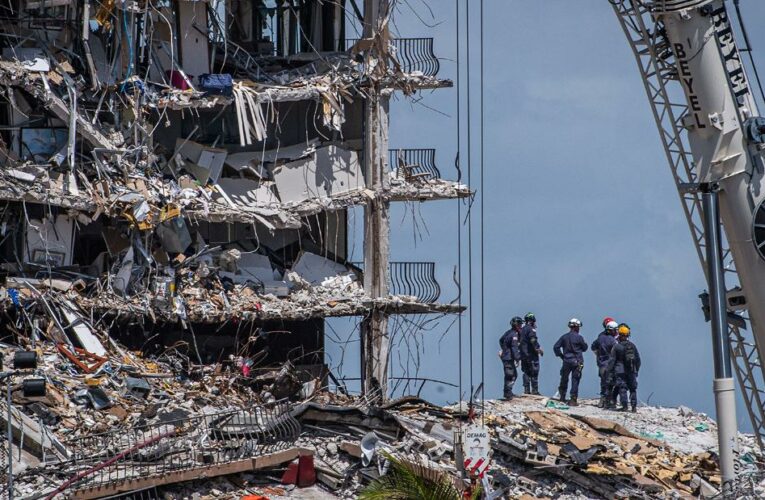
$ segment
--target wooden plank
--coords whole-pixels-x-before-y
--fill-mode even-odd
[[[302,454],[308,454],[312,452],[301,448],[288,449],[250,459],[246,459],[224,464],[202,466],[175,472],[165,472],[158,476],[138,477],[132,479],[122,480],[106,485],[80,489],[72,492],[72,498],[87,500],[154,487],[194,480],[209,478],[268,468],[292,461]]]

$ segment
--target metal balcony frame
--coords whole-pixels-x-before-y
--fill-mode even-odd
[[[428,262],[398,261],[389,263],[389,274],[391,295],[403,295],[416,297],[420,301],[424,303],[433,303],[437,301],[441,293],[441,289],[435,275],[435,262]],[[363,262],[354,262],[350,263],[363,271]]]
[[[684,94],[677,79],[672,50],[660,36],[663,28],[653,17],[649,6],[645,1],[627,0],[609,0],[634,53],[662,142],[702,268],[706,274],[705,251],[706,238],[703,231],[701,197],[696,188],[697,182],[692,155],[683,131],[682,119],[686,114],[688,109]],[[757,440],[761,450],[765,439],[765,393],[762,388],[765,377],[756,346],[746,338],[738,327],[729,323],[729,339],[736,375]],[[738,285],[739,279],[726,241],[723,247],[727,286]],[[671,95],[680,95],[681,99],[673,99]]]
[[[389,163],[392,170],[399,171],[402,169],[409,169],[410,173],[414,175],[426,175],[431,178],[441,178],[440,172],[436,165],[435,158],[436,149],[389,149]],[[400,174],[399,177],[404,177]]]
[[[421,72],[425,76],[436,77],[440,69],[440,62],[434,51],[434,43],[433,38],[424,38],[398,38],[392,39],[393,49],[392,54],[398,63],[402,72],[407,73]],[[346,50],[349,50],[360,39],[346,39]]]

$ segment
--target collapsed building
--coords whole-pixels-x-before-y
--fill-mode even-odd
[[[5,201],[1,233],[6,303],[18,308],[45,301],[13,324],[47,339],[60,329],[58,341],[101,352],[87,339],[97,324],[130,347],[141,347],[154,334],[163,346],[196,331],[199,338],[213,331],[216,345],[201,362],[218,359],[231,332],[251,327],[292,332],[273,343],[270,364],[282,362],[291,349],[321,353],[322,318],[372,313],[450,312],[456,308],[435,303],[437,282],[425,266],[407,268],[410,296],[398,297],[372,289],[361,265],[347,262],[348,207],[469,196],[466,186],[440,179],[431,150],[389,149],[387,143],[365,144],[372,133],[387,136],[387,131],[369,131],[368,101],[371,94],[381,103],[397,90],[407,94],[451,84],[436,77],[438,63],[424,40],[392,39],[375,29],[373,38],[346,39],[346,17],[358,14],[341,2],[52,2],[22,1],[1,7],[4,25],[0,81],[3,86],[0,196]],[[368,235],[369,252],[387,250],[387,229]],[[73,338],[65,335],[74,323],[81,325]]]
[[[36,350],[48,391],[47,400],[14,399],[12,426],[34,428],[38,441],[30,450],[23,439],[17,451],[34,455],[34,462],[72,458],[64,438],[145,424],[148,400],[135,396],[158,390],[158,381],[166,398],[178,382],[227,373],[236,375],[226,390],[205,385],[205,395],[227,395],[172,416],[192,419],[197,408],[253,407],[253,401],[274,406],[306,383],[331,378],[323,356],[325,317],[354,316],[363,319],[361,374],[365,391],[386,395],[388,315],[460,313],[461,306],[440,303],[433,262],[390,262],[388,212],[391,203],[467,198],[472,194],[466,185],[441,178],[433,151],[412,146],[388,147],[388,103],[394,92],[407,96],[452,85],[439,77],[431,38],[394,38],[388,27],[392,12],[387,2],[267,0],[87,0],[11,0],[0,5],[0,197],[2,209],[0,232],[2,322],[0,330],[8,365],[16,349]],[[364,206],[364,263],[350,263],[348,210]],[[292,369],[288,385],[275,383],[286,365]],[[137,405],[131,411],[117,401],[124,396]],[[95,420],[76,418],[86,407]],[[108,418],[95,414],[110,407]]]

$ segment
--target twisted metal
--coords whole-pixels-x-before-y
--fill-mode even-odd
[[[288,404],[283,402],[272,405],[191,417],[91,435],[70,440],[64,443],[71,452],[70,458],[66,462],[54,464],[57,469],[73,472],[69,488],[79,489],[105,486],[132,479],[145,478],[207,466],[224,464],[258,456],[287,448],[300,434],[300,424],[290,413]]]

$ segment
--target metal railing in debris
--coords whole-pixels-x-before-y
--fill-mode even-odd
[[[416,297],[420,301],[424,303],[432,303],[437,301],[440,296],[441,290],[440,286],[436,279],[434,262],[424,262],[398,261],[400,262],[389,262],[390,293],[393,295],[404,295]],[[353,265],[363,270],[363,262],[352,262]]]
[[[429,178],[440,178],[440,172],[436,165],[435,158],[436,149],[389,149],[389,160],[391,169],[399,171],[406,170],[403,174],[420,175],[426,174]]]
[[[251,408],[190,417],[76,438],[64,443],[71,452],[71,457],[65,462],[55,465],[60,470],[72,471],[73,483],[67,487],[75,490],[97,487],[103,487],[128,480],[142,479],[249,459],[284,449],[296,440],[300,432],[300,424],[290,413],[289,405],[285,402],[269,406],[258,406]]]
[[[404,73],[421,73],[426,76],[436,77],[440,69],[440,63],[434,52],[434,47],[433,38],[396,38],[392,40],[394,55]],[[351,48],[359,39],[346,39],[346,50],[350,50]]]

